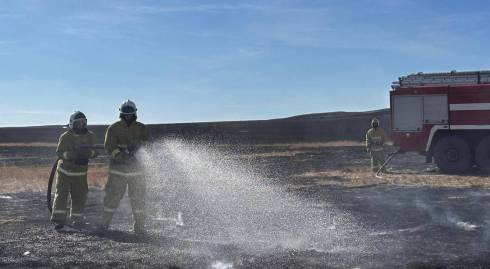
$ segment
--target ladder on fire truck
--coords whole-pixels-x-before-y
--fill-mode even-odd
[[[452,72],[440,73],[426,73],[420,72],[415,74],[411,74],[406,76],[399,77],[398,81],[392,82],[392,88],[396,90],[397,88],[404,87],[416,86],[445,85],[457,85],[480,84],[490,84],[490,71],[468,71],[464,72],[450,71]]]

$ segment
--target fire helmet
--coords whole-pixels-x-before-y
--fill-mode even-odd
[[[74,123],[78,121],[85,121],[85,125],[87,121],[85,114],[79,111],[75,111],[75,112],[71,114],[69,122],[69,128],[72,129],[74,128]]]
[[[119,110],[121,114],[132,114],[136,115],[137,107],[136,109],[136,104],[132,101],[128,99],[129,100],[124,101],[121,105]]]
[[[379,126],[379,120],[377,118],[373,118],[371,122],[371,127],[374,127],[375,128]]]

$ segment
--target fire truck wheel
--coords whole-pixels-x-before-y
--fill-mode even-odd
[[[476,162],[480,170],[481,171],[485,173],[490,173],[490,136],[486,136],[488,137],[483,138],[481,142],[477,146],[475,154]]]
[[[434,157],[435,161],[441,172],[453,174],[466,172],[471,167],[473,162],[473,158],[471,150],[467,142],[462,138],[458,136],[447,136],[439,140],[435,146],[434,151]]]

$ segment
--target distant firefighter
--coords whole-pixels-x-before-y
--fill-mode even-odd
[[[380,126],[378,118],[374,118],[371,122],[371,127],[368,131],[366,135],[366,148],[371,157],[371,167],[373,171],[377,172],[383,164],[385,160],[384,145],[387,141],[387,136],[385,132]]]
[[[145,207],[146,185],[142,166],[136,155],[142,144],[148,140],[148,132],[144,124],[137,121],[136,106],[134,102],[127,100],[120,107],[120,120],[108,127],[105,138],[105,148],[110,157],[109,174],[107,183],[105,187],[104,210],[102,220],[99,231],[107,230],[111,222],[113,215],[117,208],[127,189],[132,208],[134,223],[133,227],[136,234],[143,234],[146,232],[145,225]]]
[[[84,225],[83,220],[83,216],[88,190],[87,175],[89,159],[96,157],[96,150],[88,148],[95,144],[96,140],[95,134],[87,129],[87,118],[82,112],[76,111],[70,117],[69,126],[69,130],[62,134],[60,137],[57,149],[57,154],[60,159],[57,166],[56,183],[56,191],[51,219],[56,224],[55,229],[62,229],[67,222],[67,205],[68,195],[71,194],[72,206],[70,214],[73,225],[80,227]]]

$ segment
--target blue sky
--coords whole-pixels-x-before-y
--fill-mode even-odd
[[[124,99],[129,98],[138,103],[140,120],[147,123],[164,123],[278,118],[300,114],[333,111],[363,111],[388,107],[388,93],[391,82],[401,75],[417,72],[490,69],[490,4],[486,1],[420,1],[398,0],[320,1],[127,1],[0,1],[0,126],[14,126],[64,124],[73,110],[82,110],[89,117],[89,124],[109,123],[117,119],[117,107]]]

